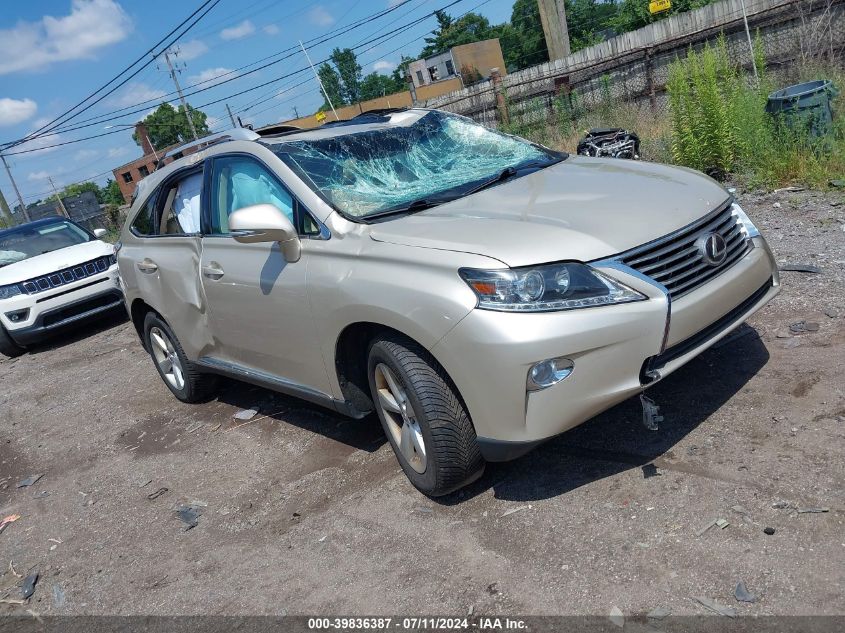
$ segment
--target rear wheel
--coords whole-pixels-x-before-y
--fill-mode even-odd
[[[426,494],[432,496],[444,495],[472,482],[483,474],[484,465],[471,421],[453,385],[443,369],[425,349],[409,339],[399,336],[385,336],[376,339],[369,348],[368,371],[371,393],[383,428],[403,470],[413,485]]]
[[[22,355],[26,350],[25,348],[19,345],[13,340],[11,338],[6,330],[0,325],[0,353],[8,357],[16,357]]]
[[[202,373],[196,365],[188,360],[178,340],[169,327],[157,314],[151,312],[146,317],[144,323],[144,333],[146,346],[164,383],[179,400],[190,403],[200,402],[208,398],[216,384],[216,376]]]

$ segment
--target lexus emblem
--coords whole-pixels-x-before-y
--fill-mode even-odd
[[[700,237],[697,243],[698,249],[704,261],[711,266],[717,266],[722,264],[725,260],[727,256],[727,245],[725,240],[719,233],[708,233]]]

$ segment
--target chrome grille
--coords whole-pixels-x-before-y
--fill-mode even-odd
[[[638,247],[619,256],[620,261],[665,286],[674,299],[696,289],[734,264],[749,250],[750,244],[743,226],[729,204],[697,222],[651,243]],[[698,239],[710,233],[717,233],[724,238],[727,248],[726,258],[721,264],[713,265],[705,261],[697,243]]]
[[[67,269],[60,270],[52,274],[27,280],[19,283],[24,292],[31,295],[68,284],[91,276],[106,271],[113,262],[111,256],[104,256]]]

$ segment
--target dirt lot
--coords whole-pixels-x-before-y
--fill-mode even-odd
[[[17,360],[0,362],[0,516],[22,514],[0,537],[0,597],[20,597],[8,562],[21,574],[39,571],[40,579],[28,606],[0,604],[0,614],[31,610],[43,614],[395,614],[608,614],[614,605],[629,615],[664,606],[675,614],[708,613],[693,597],[702,595],[746,614],[845,614],[845,218],[845,195],[802,192],[744,195],[741,200],[766,233],[781,262],[819,265],[822,274],[784,272],[782,294],[725,344],[711,350],[649,391],[666,416],[658,433],[642,428],[637,400],[628,401],[511,464],[490,466],[481,480],[463,492],[435,502],[419,494],[405,481],[374,417],[357,423],[255,387],[229,382],[217,401],[195,406],[178,403],[164,387],[128,323],[114,319],[46,345]],[[187,531],[173,508],[194,501],[203,511],[195,528]],[[754,604],[737,603],[732,592],[740,579],[760,598]],[[234,412],[258,404],[262,413],[247,424],[233,419]],[[791,335],[788,326],[800,320],[819,324],[817,331]],[[772,507],[780,501],[799,507],[827,506],[826,514]],[[44,476],[29,488],[15,488],[18,481],[38,472]],[[717,517],[731,525],[696,534]],[[147,496],[163,488],[168,490],[152,501]]]

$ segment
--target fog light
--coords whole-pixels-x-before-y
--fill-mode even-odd
[[[6,313],[6,316],[11,322],[16,323],[21,322],[27,320],[29,313],[29,308]]]
[[[535,391],[547,388],[562,381],[570,375],[574,369],[574,365],[573,361],[567,358],[560,357],[541,361],[533,365],[528,372],[527,383],[527,387],[528,391]]]

